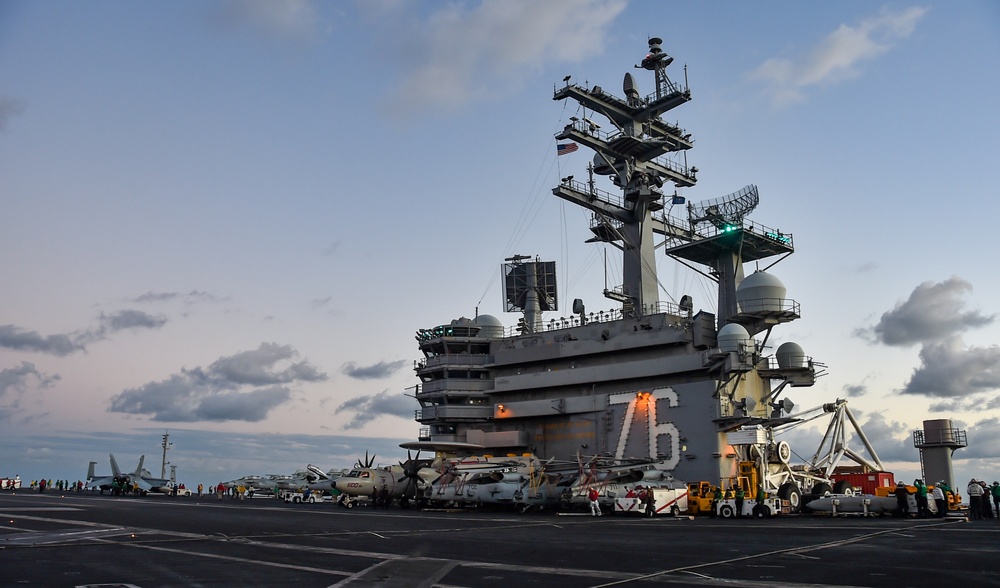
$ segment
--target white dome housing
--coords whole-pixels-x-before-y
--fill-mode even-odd
[[[722,327],[718,333],[718,345],[720,350],[726,352],[738,352],[745,347],[750,338],[748,331],[741,325],[735,323],[731,323]]]
[[[502,337],[504,332],[504,327],[502,322],[497,318],[491,315],[482,314],[477,317],[474,322],[481,326],[480,335],[481,336],[493,338],[494,337]]]
[[[805,355],[801,346],[793,342],[785,342],[777,348],[775,355],[779,369],[797,368],[805,367]]]
[[[750,313],[764,311],[777,311],[782,310],[787,291],[785,286],[777,277],[762,271],[758,271],[743,279],[736,290],[736,300],[741,313]]]

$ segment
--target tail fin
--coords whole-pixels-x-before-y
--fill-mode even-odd
[[[121,472],[114,455],[110,453],[110,460],[112,471],[113,476],[117,477],[121,476]]]
[[[97,462],[91,461],[89,464],[87,476],[88,481],[96,479],[95,468]]]
[[[144,455],[141,455],[138,464],[137,468],[133,475],[133,479],[138,479],[143,477],[143,471]]]

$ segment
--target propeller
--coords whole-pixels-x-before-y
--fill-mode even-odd
[[[371,469],[374,463],[377,454],[372,454],[370,458],[369,458],[367,450],[365,456],[364,462],[359,458],[356,463],[356,467],[359,469]]]
[[[400,460],[399,464],[404,475],[395,482],[399,483],[405,481],[406,483],[401,498],[401,505],[407,504],[406,499],[415,498],[419,483],[423,480],[418,476],[421,468],[420,459],[420,452],[418,449],[415,458],[408,449],[407,454],[407,460],[405,463]]]

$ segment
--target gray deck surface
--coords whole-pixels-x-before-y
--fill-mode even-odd
[[[146,588],[166,586],[394,587],[587,586],[893,586],[1000,586],[1000,523],[996,519],[973,522],[801,516],[754,520],[648,518],[493,512],[425,512],[406,510],[345,509],[331,504],[288,504],[272,499],[245,500],[164,496],[133,498],[20,491],[0,493],[0,586],[57,586],[132,585]]]

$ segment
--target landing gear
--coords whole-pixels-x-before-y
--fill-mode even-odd
[[[778,493],[778,497],[788,501],[791,513],[796,514],[801,512],[803,504],[801,491],[796,484],[789,482],[779,487]]]

